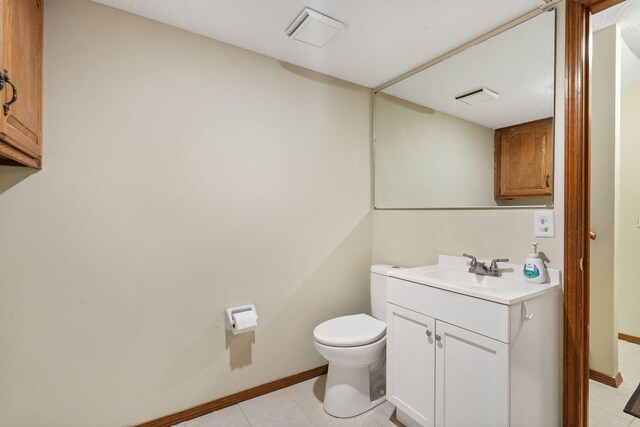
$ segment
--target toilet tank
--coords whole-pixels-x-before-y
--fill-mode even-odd
[[[372,316],[378,319],[386,322],[386,295],[387,275],[390,270],[401,268],[400,267],[387,264],[379,264],[371,266],[370,274],[370,295]]]

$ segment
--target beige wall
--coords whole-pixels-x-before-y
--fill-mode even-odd
[[[592,82],[591,163],[591,230],[597,234],[597,240],[591,243],[590,314],[590,368],[613,378],[618,372],[617,341],[617,325],[614,256],[617,196],[616,165],[618,157],[620,121],[620,33],[618,27],[614,25],[595,33],[593,40]]]
[[[563,262],[561,230],[560,217],[555,212],[556,230],[556,238],[536,239],[533,234],[533,213],[531,209],[511,210],[459,210],[379,210],[374,212],[373,219],[374,238],[373,243],[373,262],[387,262],[409,267],[436,263],[438,254],[461,256],[463,252],[472,254],[482,259],[502,258],[507,257],[514,263],[522,264],[529,253],[529,242],[535,241],[539,242],[539,250],[543,252],[550,261],[547,266],[562,269]]]
[[[368,310],[368,269],[371,259],[370,173],[370,91],[292,67],[274,60],[84,0],[46,1],[45,22],[44,170],[32,175],[14,167],[0,170],[0,426],[123,426],[161,416],[325,363],[312,347],[312,327],[329,317]],[[261,320],[255,335],[226,337],[224,327],[224,307],[254,302]]]
[[[640,101],[640,82],[639,80],[622,92],[621,101],[621,130],[620,197],[619,236],[616,246],[616,250],[618,298],[618,322],[619,332],[640,337],[640,311],[638,307],[640,303],[640,275],[638,271],[638,261],[640,257],[640,229],[638,223],[638,216],[640,212],[640,170],[638,166],[640,162]]]
[[[446,210],[375,210],[373,216],[373,262],[392,262],[404,266],[417,266],[436,262],[438,254],[459,255],[466,251],[485,259],[507,257],[516,263],[523,263],[529,251],[529,241],[539,241],[539,249],[547,256],[549,267],[563,269],[564,167],[564,87],[562,78],[556,78],[556,85],[554,167],[554,196],[555,238],[534,238],[533,209],[474,210],[470,209]],[[556,76],[563,76],[564,70],[564,4],[558,6],[557,17]]]
[[[386,94],[375,96],[375,206],[379,208],[409,208],[471,206],[495,206],[494,191],[494,130],[478,124],[442,112],[414,104]]]

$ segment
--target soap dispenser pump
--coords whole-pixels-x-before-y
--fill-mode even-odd
[[[546,278],[546,268],[542,259],[537,251],[537,243],[531,242],[531,251],[528,256],[523,267],[523,274],[526,281],[533,283],[541,283],[545,282]]]

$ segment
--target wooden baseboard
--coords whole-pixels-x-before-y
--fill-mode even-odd
[[[640,345],[640,337],[635,336],[621,333],[619,333],[618,336],[619,339],[622,340],[636,344]]]
[[[623,381],[622,375],[619,371],[614,378],[607,375],[591,369],[589,371],[589,378],[593,380],[609,386],[614,388],[618,388]]]
[[[172,414],[137,425],[136,427],[169,427],[210,413],[239,403],[298,383],[327,373],[328,365],[324,365],[319,367],[283,378],[215,400]]]

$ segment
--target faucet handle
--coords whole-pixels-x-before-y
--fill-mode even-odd
[[[498,271],[498,267],[497,263],[500,262],[505,262],[503,263],[509,262],[509,259],[505,258],[503,259],[494,259],[491,261],[490,270],[493,271]]]
[[[471,259],[470,263],[470,267],[475,267],[477,264],[477,260],[475,256],[464,253],[463,252],[463,257],[466,257]]]

